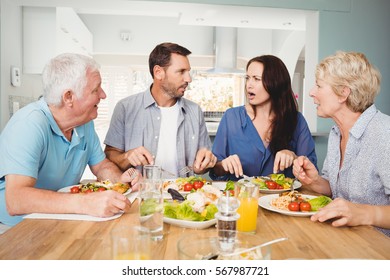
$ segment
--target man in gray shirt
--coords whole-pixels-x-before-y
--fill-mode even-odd
[[[114,162],[123,170],[128,168],[152,164],[156,164],[176,176],[180,176],[179,170],[186,166],[192,166],[194,174],[203,174],[213,167],[217,160],[211,151],[211,143],[200,106],[182,97],[188,85],[192,80],[190,74],[190,64],[187,56],[192,53],[187,49],[174,43],[163,43],[156,46],[149,56],[149,69],[153,79],[153,83],[148,90],[123,99],[116,105],[105,141],[106,146],[105,151],[108,158]]]

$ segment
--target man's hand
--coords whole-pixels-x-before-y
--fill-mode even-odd
[[[134,149],[126,151],[126,157],[128,161],[133,167],[147,165],[153,165],[154,163],[154,157],[145,147],[141,146]]]
[[[202,174],[208,171],[208,169],[212,168],[216,165],[217,160],[216,156],[209,150],[206,148],[202,148],[197,152],[196,157],[193,165],[193,169],[194,173],[198,174]]]
[[[138,189],[138,185],[137,184],[140,180],[142,177],[141,173],[137,170],[133,168],[130,168],[124,172],[121,176],[120,181],[123,183],[130,183],[132,187],[133,190],[137,190]]]

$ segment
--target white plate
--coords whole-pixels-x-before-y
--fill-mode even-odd
[[[292,216],[310,216],[316,213],[315,211],[307,212],[294,211],[284,210],[279,209],[272,206],[271,203],[272,200],[279,197],[279,195],[277,194],[273,194],[271,195],[266,195],[259,198],[258,202],[259,206],[265,209],[282,214]],[[302,195],[302,198],[306,199],[310,199],[315,198],[318,196],[308,195]]]
[[[278,194],[283,192],[290,191],[290,189],[260,189],[259,187],[259,191],[260,193],[269,194]],[[299,189],[302,185],[299,181],[295,181],[294,184],[294,190]],[[245,180],[252,179],[255,177],[250,177],[245,179],[241,179],[237,182],[241,182]]]
[[[75,185],[64,187],[58,190],[58,192],[61,192],[70,193],[70,189],[75,186],[80,186],[81,184],[77,185]],[[131,193],[132,191],[132,189],[130,188],[122,195],[127,195]]]
[[[216,181],[214,182],[213,180],[212,185],[213,186],[217,188],[222,191],[224,191],[226,187],[226,183],[228,182],[222,181]]]
[[[195,229],[205,229],[211,226],[216,224],[216,219],[209,220],[207,221],[191,221],[175,219],[171,218],[165,217],[164,216],[163,221],[166,223],[180,227],[190,228]]]

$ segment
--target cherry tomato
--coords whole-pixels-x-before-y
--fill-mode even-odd
[[[266,183],[266,187],[269,189],[276,189],[278,185],[277,183],[271,180],[269,180],[264,183]]]
[[[92,193],[94,191],[91,189],[87,189],[83,192],[86,193]]]
[[[80,191],[79,186],[73,186],[72,188],[71,186],[70,192],[73,193],[79,193]]]
[[[229,192],[229,196],[234,196],[234,190],[227,190],[229,191],[224,191],[223,194],[224,195],[226,196],[226,192]]]
[[[204,182],[202,181],[195,181],[193,184],[193,186],[196,190],[202,188],[204,184]]]
[[[300,209],[300,211],[307,212],[311,211],[311,207],[310,203],[303,201],[305,202],[301,202],[299,205]]]
[[[291,211],[299,211],[300,207],[299,203],[294,201],[295,202],[290,202],[288,205],[288,209]]]
[[[185,185],[184,183],[183,190],[186,191],[191,191],[194,187],[194,185],[190,183],[186,183]]]
[[[283,189],[285,188],[281,185],[277,184],[276,189]]]
[[[106,188],[102,187],[100,187],[96,190],[99,192],[106,191]]]

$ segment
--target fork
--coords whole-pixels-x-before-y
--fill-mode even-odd
[[[186,166],[184,167],[179,170],[179,174],[180,176],[184,175],[188,175],[186,174],[193,172],[193,167],[191,166]]]
[[[130,182],[137,177],[139,173],[138,170],[137,170],[133,168],[129,168],[127,171],[128,174],[130,178],[129,180]]]
[[[290,192],[293,192],[294,190],[294,184],[297,179],[295,176],[294,177],[291,184],[290,188]]]
[[[161,169],[164,179],[165,177],[169,177],[166,179],[170,179],[178,177],[177,176],[171,172],[162,168]]]

